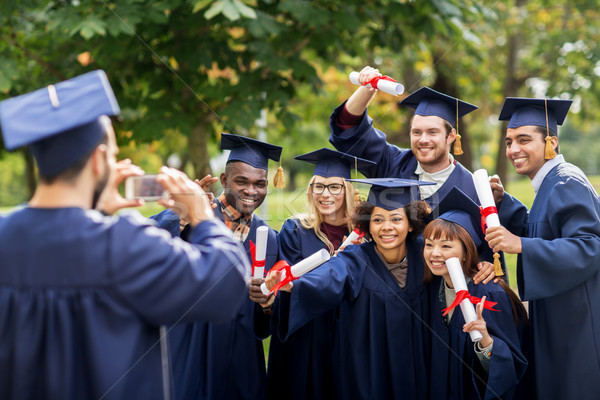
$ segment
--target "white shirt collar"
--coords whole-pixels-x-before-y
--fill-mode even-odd
[[[449,153],[450,165],[446,168],[440,171],[435,172],[431,173],[426,172],[422,167],[418,161],[415,173],[419,178],[419,180],[429,182],[435,183],[435,185],[420,186],[420,190],[421,198],[424,199],[428,198],[433,195],[436,191],[440,189],[455,169],[454,159],[453,155]]]
[[[563,155],[559,154],[554,158],[546,161],[542,167],[538,171],[534,177],[531,181],[533,187],[536,195],[544,179],[551,170],[553,168],[557,165],[565,161]]]

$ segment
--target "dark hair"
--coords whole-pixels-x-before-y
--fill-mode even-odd
[[[82,156],[79,160],[70,166],[66,169],[56,175],[52,176],[44,176],[38,168],[38,175],[41,182],[48,185],[53,183],[57,181],[72,181],[77,178],[82,171],[92,155],[98,146],[104,144],[104,145],[108,144],[108,135],[103,135],[99,141],[94,148],[87,153]]]
[[[448,137],[451,132],[453,128],[452,126],[446,119],[442,118],[446,132],[446,137]],[[415,115],[418,115],[414,113],[409,122],[409,131],[413,130],[412,129],[412,123]]]
[[[430,222],[426,227],[423,233],[424,240],[431,239],[435,240],[439,239],[458,240],[462,244],[465,257],[465,261],[461,263],[464,275],[472,278],[478,271],[477,266],[479,260],[477,249],[471,236],[464,228],[455,223],[438,218]],[[522,316],[527,322],[527,313],[520,299],[501,277],[498,282],[510,299],[513,316],[516,325]],[[433,275],[429,268],[424,268],[424,283],[430,283],[433,279]]]
[[[539,126],[535,125],[534,127],[536,132],[543,134],[542,135],[542,140],[545,141],[545,137],[548,136],[552,136],[557,137],[557,133],[555,132],[551,129],[547,129],[544,127]],[[560,151],[559,147],[559,144],[557,142],[557,146],[554,149],[557,155]]]
[[[425,201],[419,200],[417,201],[413,201],[404,207],[410,227],[412,227],[412,231],[408,232],[407,239],[420,234],[423,230],[426,224],[426,217],[431,211],[431,210]],[[372,211],[376,206],[364,201],[359,201],[355,207],[352,219],[353,225],[358,228],[361,233],[364,233],[366,238],[370,239],[370,224]]]

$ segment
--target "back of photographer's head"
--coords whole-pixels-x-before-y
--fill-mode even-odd
[[[97,147],[108,142],[107,132],[113,128],[108,117],[118,115],[120,110],[114,94],[104,71],[97,70],[60,83],[0,102],[0,122],[6,150],[14,150],[27,145],[37,163],[40,179],[48,185],[58,179],[68,180],[78,176]]]

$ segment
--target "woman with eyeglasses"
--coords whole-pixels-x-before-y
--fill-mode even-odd
[[[307,209],[305,213],[290,218],[285,221],[279,235],[280,256],[292,265],[308,257],[320,249],[326,249],[332,256],[352,229],[351,212],[354,206],[354,191],[352,185],[345,179],[350,178],[351,170],[355,168],[362,172],[374,167],[375,163],[323,147],[322,149],[295,157],[299,160],[315,164],[314,174],[307,187]],[[333,395],[332,363],[331,359],[335,318],[334,311],[325,313],[304,326],[284,341],[280,334],[280,321],[287,321],[287,317],[276,299],[273,308],[271,327],[271,339],[267,377],[268,399],[331,399]]]

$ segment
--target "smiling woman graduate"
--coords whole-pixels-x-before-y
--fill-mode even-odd
[[[370,240],[349,251],[343,251],[326,263],[286,286],[279,293],[280,307],[289,307],[288,321],[280,321],[281,336],[289,336],[326,311],[337,309],[334,345],[332,352],[335,398],[346,399],[420,399],[428,397],[429,377],[429,333],[423,322],[426,318],[428,295],[423,281],[422,242],[419,236],[429,209],[425,202],[411,200],[418,197],[418,185],[425,183],[411,180],[370,179],[356,181],[372,184],[367,202],[361,202],[357,207],[355,222]],[[279,280],[280,273],[270,273],[267,277],[267,287],[273,287]]]
[[[321,249],[326,249],[333,255],[352,228],[351,214],[354,206],[354,191],[352,185],[345,180],[351,177],[350,170],[356,168],[362,172],[375,166],[375,163],[327,148],[323,148],[294,158],[316,165],[313,176],[310,180],[306,191],[308,208],[307,212],[285,220],[279,236],[280,256],[292,265]],[[273,306],[268,375],[268,399],[280,399],[282,393],[286,393],[286,399],[331,399],[333,394],[333,371],[331,358],[334,336],[335,310],[326,312],[306,324],[293,334],[284,342],[278,327],[280,321],[287,321],[287,315],[279,315],[288,312],[289,308],[280,308],[277,299]]]
[[[432,366],[431,399],[515,399],[518,387],[524,376],[528,364],[521,349],[521,342],[527,339],[527,318],[525,309],[516,295],[503,281],[474,285],[472,278],[477,271],[478,253],[488,247],[483,238],[480,211],[477,205],[457,188],[453,188],[430,215],[438,217],[427,225],[423,233],[424,245],[425,279],[431,286],[431,326],[435,333],[432,337]],[[455,308],[457,295],[445,261],[453,256],[459,259],[466,279],[469,295],[476,296],[478,320],[466,324],[459,307]],[[477,329],[484,337],[478,342],[473,344],[468,333]],[[484,310],[483,305],[488,303],[492,310]],[[521,389],[528,390],[524,384]],[[477,300],[484,299],[485,303]]]

